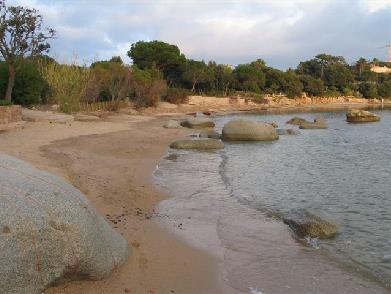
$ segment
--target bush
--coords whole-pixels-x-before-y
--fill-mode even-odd
[[[47,102],[47,98],[49,91],[49,87],[46,81],[44,80],[39,71],[36,63],[30,60],[25,60],[20,70],[16,73],[16,77],[15,84],[13,89],[12,98],[13,103],[17,104],[26,105],[39,104]],[[0,62],[0,93],[4,96],[6,90],[8,75],[8,68],[5,62]]]
[[[60,110],[67,113],[78,110],[78,104],[80,101],[81,97],[84,97],[90,76],[90,69],[84,66],[78,66],[74,61],[71,65],[59,64],[55,62],[42,62],[39,66],[40,72],[49,85],[51,90],[51,98],[60,105]]]
[[[2,99],[0,99],[0,106],[8,106],[13,104],[10,102],[10,101]]]
[[[380,84],[378,88],[378,93],[381,97],[386,98],[391,98],[391,80],[387,81],[385,81]]]
[[[153,69],[141,70],[135,66],[132,69],[131,89],[132,87],[131,95],[135,102],[135,107],[137,108],[155,106],[160,101],[161,97],[165,95],[167,90],[167,86],[160,73],[157,69]]]
[[[375,98],[378,96],[376,84],[375,84],[368,82],[364,82],[366,83],[361,83],[359,86],[359,90],[363,97],[371,99],[371,98]]]
[[[167,94],[164,99],[166,101],[170,103],[177,104],[183,104],[188,102],[188,93],[185,89],[177,88],[171,88],[167,89]]]

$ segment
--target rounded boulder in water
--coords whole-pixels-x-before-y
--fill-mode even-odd
[[[232,120],[225,124],[222,131],[222,136],[223,140],[230,141],[270,141],[278,139],[279,137],[276,130],[272,125],[265,123],[242,119],[235,119],[237,120]]]

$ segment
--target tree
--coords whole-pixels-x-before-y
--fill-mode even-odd
[[[11,101],[13,86],[14,88],[16,74],[22,65],[24,57],[35,56],[48,51],[50,47],[46,40],[53,38],[55,35],[55,31],[50,28],[44,30],[42,27],[43,19],[36,9],[32,9],[19,6],[6,6],[5,1],[0,0],[0,52],[2,56],[7,64],[9,73],[5,98],[7,101]]]
[[[315,56],[315,60],[319,63],[321,67],[321,71],[320,78],[323,79],[324,77],[324,71],[327,66],[334,64],[340,64],[346,66],[347,66],[347,64],[343,56],[334,56],[324,53],[323,53]]]
[[[282,90],[286,94],[288,98],[293,98],[300,97],[302,94],[303,89],[303,85],[298,77],[293,70],[288,70],[285,74],[285,84]]]
[[[191,91],[194,92],[197,84],[200,83],[209,81],[212,77],[211,73],[208,67],[205,63],[204,61],[187,60],[185,70],[182,77],[183,77],[184,81],[191,83]]]
[[[241,90],[248,91],[258,93],[260,93],[265,84],[265,74],[258,67],[253,64],[239,64],[233,72],[234,76],[237,80],[239,84],[236,86]]]
[[[133,60],[133,64],[137,66],[140,69],[151,69],[155,68],[162,72],[165,79],[167,79],[170,84],[178,83],[181,77],[186,63],[186,59],[184,55],[180,53],[179,47],[167,43],[155,40],[150,42],[139,41],[131,45],[131,47],[127,54]]]
[[[229,91],[230,86],[234,83],[234,78],[232,74],[232,68],[227,65],[220,64],[215,67],[213,72],[214,76],[215,86],[218,91],[221,91],[223,96],[227,96]]]
[[[286,81],[284,72],[280,70],[272,68],[267,68],[265,72],[266,76],[265,87],[267,92],[270,93],[278,93],[283,92],[283,90],[286,86]]]
[[[353,75],[352,73],[346,65],[338,63],[328,65],[325,69],[324,74],[324,82],[327,87],[334,87],[338,89],[341,93],[344,89],[345,88],[349,88],[354,79],[353,80]]]
[[[324,91],[324,84],[322,80],[316,78],[309,75],[300,75],[299,78],[302,83],[304,88],[303,87],[304,92],[310,96],[319,96],[323,95]]]
[[[389,81],[384,81],[380,84],[378,88],[378,92],[379,96],[383,97],[384,98],[391,98],[391,80],[387,80]]]
[[[366,98],[376,98],[378,95],[376,84],[368,82],[364,82],[359,85],[359,90],[362,95]]]
[[[87,90],[88,96],[98,98],[101,100],[105,100],[118,101],[125,98],[129,92],[131,79],[131,73],[130,68],[124,65],[117,60],[112,58],[110,61],[103,61],[97,62],[92,65],[91,79],[89,81],[89,85]]]

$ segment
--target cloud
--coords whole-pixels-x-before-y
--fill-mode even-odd
[[[40,10],[47,24],[57,29],[59,37],[53,41],[53,54],[65,57],[75,53],[86,61],[98,58],[107,59],[114,55],[119,55],[129,62],[126,53],[132,43],[141,40],[152,40],[157,39],[176,44],[189,58],[209,60],[231,64],[248,62],[257,58],[264,58],[270,65],[282,68],[295,67],[299,61],[311,58],[318,53],[327,52],[338,55],[344,55],[350,62],[360,57],[385,59],[386,53],[377,48],[389,42],[391,37],[390,0],[324,0],[320,1],[306,0],[245,0],[239,1],[231,0],[189,0],[185,1],[175,0],[138,1],[124,0],[109,1],[93,0],[56,0],[12,0],[8,3],[32,6]]]

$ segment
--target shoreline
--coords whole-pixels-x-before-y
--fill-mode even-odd
[[[22,130],[1,134],[6,137],[0,144],[0,150],[30,162],[34,165],[64,177],[83,192],[102,215],[109,215],[108,220],[133,246],[135,250],[128,263],[113,272],[108,279],[100,281],[76,281],[49,288],[45,293],[129,293],[207,293],[238,293],[224,283],[221,271],[221,261],[214,256],[195,247],[150,220],[155,206],[163,200],[170,199],[168,194],[157,188],[152,178],[156,165],[167,152],[169,143],[194,131],[189,129],[169,130],[162,128],[163,123],[171,116],[183,117],[186,113],[166,114],[136,117],[123,121],[122,117],[116,122],[83,123],[74,121],[71,125],[50,125],[46,123],[30,123]],[[296,107],[279,107],[272,110],[295,112],[299,108],[306,112],[310,112],[307,107]],[[43,129],[50,129],[43,139],[35,137]],[[334,105],[340,110],[350,106]],[[236,112],[231,111],[214,114],[223,115]],[[31,140],[26,144],[20,141]],[[33,140],[33,146],[28,145]],[[273,113],[268,110],[265,114]],[[111,223],[115,219],[117,223]]]
[[[228,283],[233,287],[244,292],[257,289],[267,294],[306,293],[320,293],[324,294],[341,293],[352,294],[381,293],[389,293],[389,290],[377,282],[341,262],[324,249],[316,250],[304,245],[292,236],[287,226],[280,220],[268,217],[260,211],[242,204],[226,189],[220,167],[224,160],[223,154],[216,152],[215,157],[206,153],[172,150],[177,156],[176,163],[169,160],[162,162],[158,177],[158,181],[173,194],[174,198],[167,199],[160,202],[157,209],[162,225],[187,242],[207,252],[211,253],[219,259],[221,268],[220,273],[225,275]],[[178,188],[182,182],[185,190]]]

